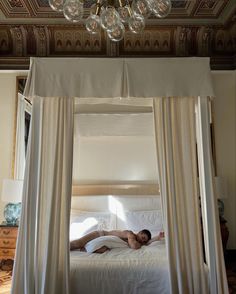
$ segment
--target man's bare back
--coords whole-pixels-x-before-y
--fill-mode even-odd
[[[141,248],[142,244],[137,238],[137,235],[135,234],[131,231],[126,230],[124,231],[114,230],[112,231],[104,231],[104,235],[107,236],[111,235],[112,236],[116,236],[120,238],[126,242],[128,243],[129,247],[133,249],[137,249]],[[147,240],[148,242],[148,237]]]

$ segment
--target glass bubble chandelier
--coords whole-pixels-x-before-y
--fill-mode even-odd
[[[142,32],[145,26],[145,20],[152,14],[159,18],[164,18],[171,12],[171,0],[97,0],[90,8],[90,14],[85,21],[85,26],[88,32],[95,34],[99,33],[101,28],[105,30],[110,40],[118,42],[124,38],[125,30],[125,25],[133,33],[138,34]],[[84,10],[84,4],[83,0],[49,0],[49,4],[54,11],[63,12],[66,19],[74,23],[78,22],[83,20]]]

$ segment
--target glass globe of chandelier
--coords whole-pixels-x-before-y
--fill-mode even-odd
[[[152,14],[159,18],[164,18],[171,12],[171,0],[97,0],[90,8],[90,14],[85,21],[85,26],[88,32],[92,34],[96,34],[99,33],[101,28],[105,30],[110,40],[118,42],[124,38],[125,30],[126,25],[132,33],[138,34],[142,32],[145,26],[145,20]],[[63,12],[66,19],[74,23],[78,22],[83,20],[84,8],[84,4],[83,0],[49,0],[49,4],[54,11]]]

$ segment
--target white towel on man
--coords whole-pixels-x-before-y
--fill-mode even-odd
[[[102,236],[88,242],[85,246],[85,248],[88,253],[92,253],[104,246],[108,247],[109,249],[118,248],[127,248],[129,247],[127,242],[116,236]]]

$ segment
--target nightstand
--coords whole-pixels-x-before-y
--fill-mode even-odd
[[[16,240],[17,240],[18,226],[12,226],[4,224],[1,224],[0,227],[0,252],[1,268],[5,270],[6,269],[2,267],[7,267],[7,270],[11,270],[13,265],[13,261],[15,256]],[[12,260],[12,263],[8,264],[9,265],[4,266],[5,260]]]

